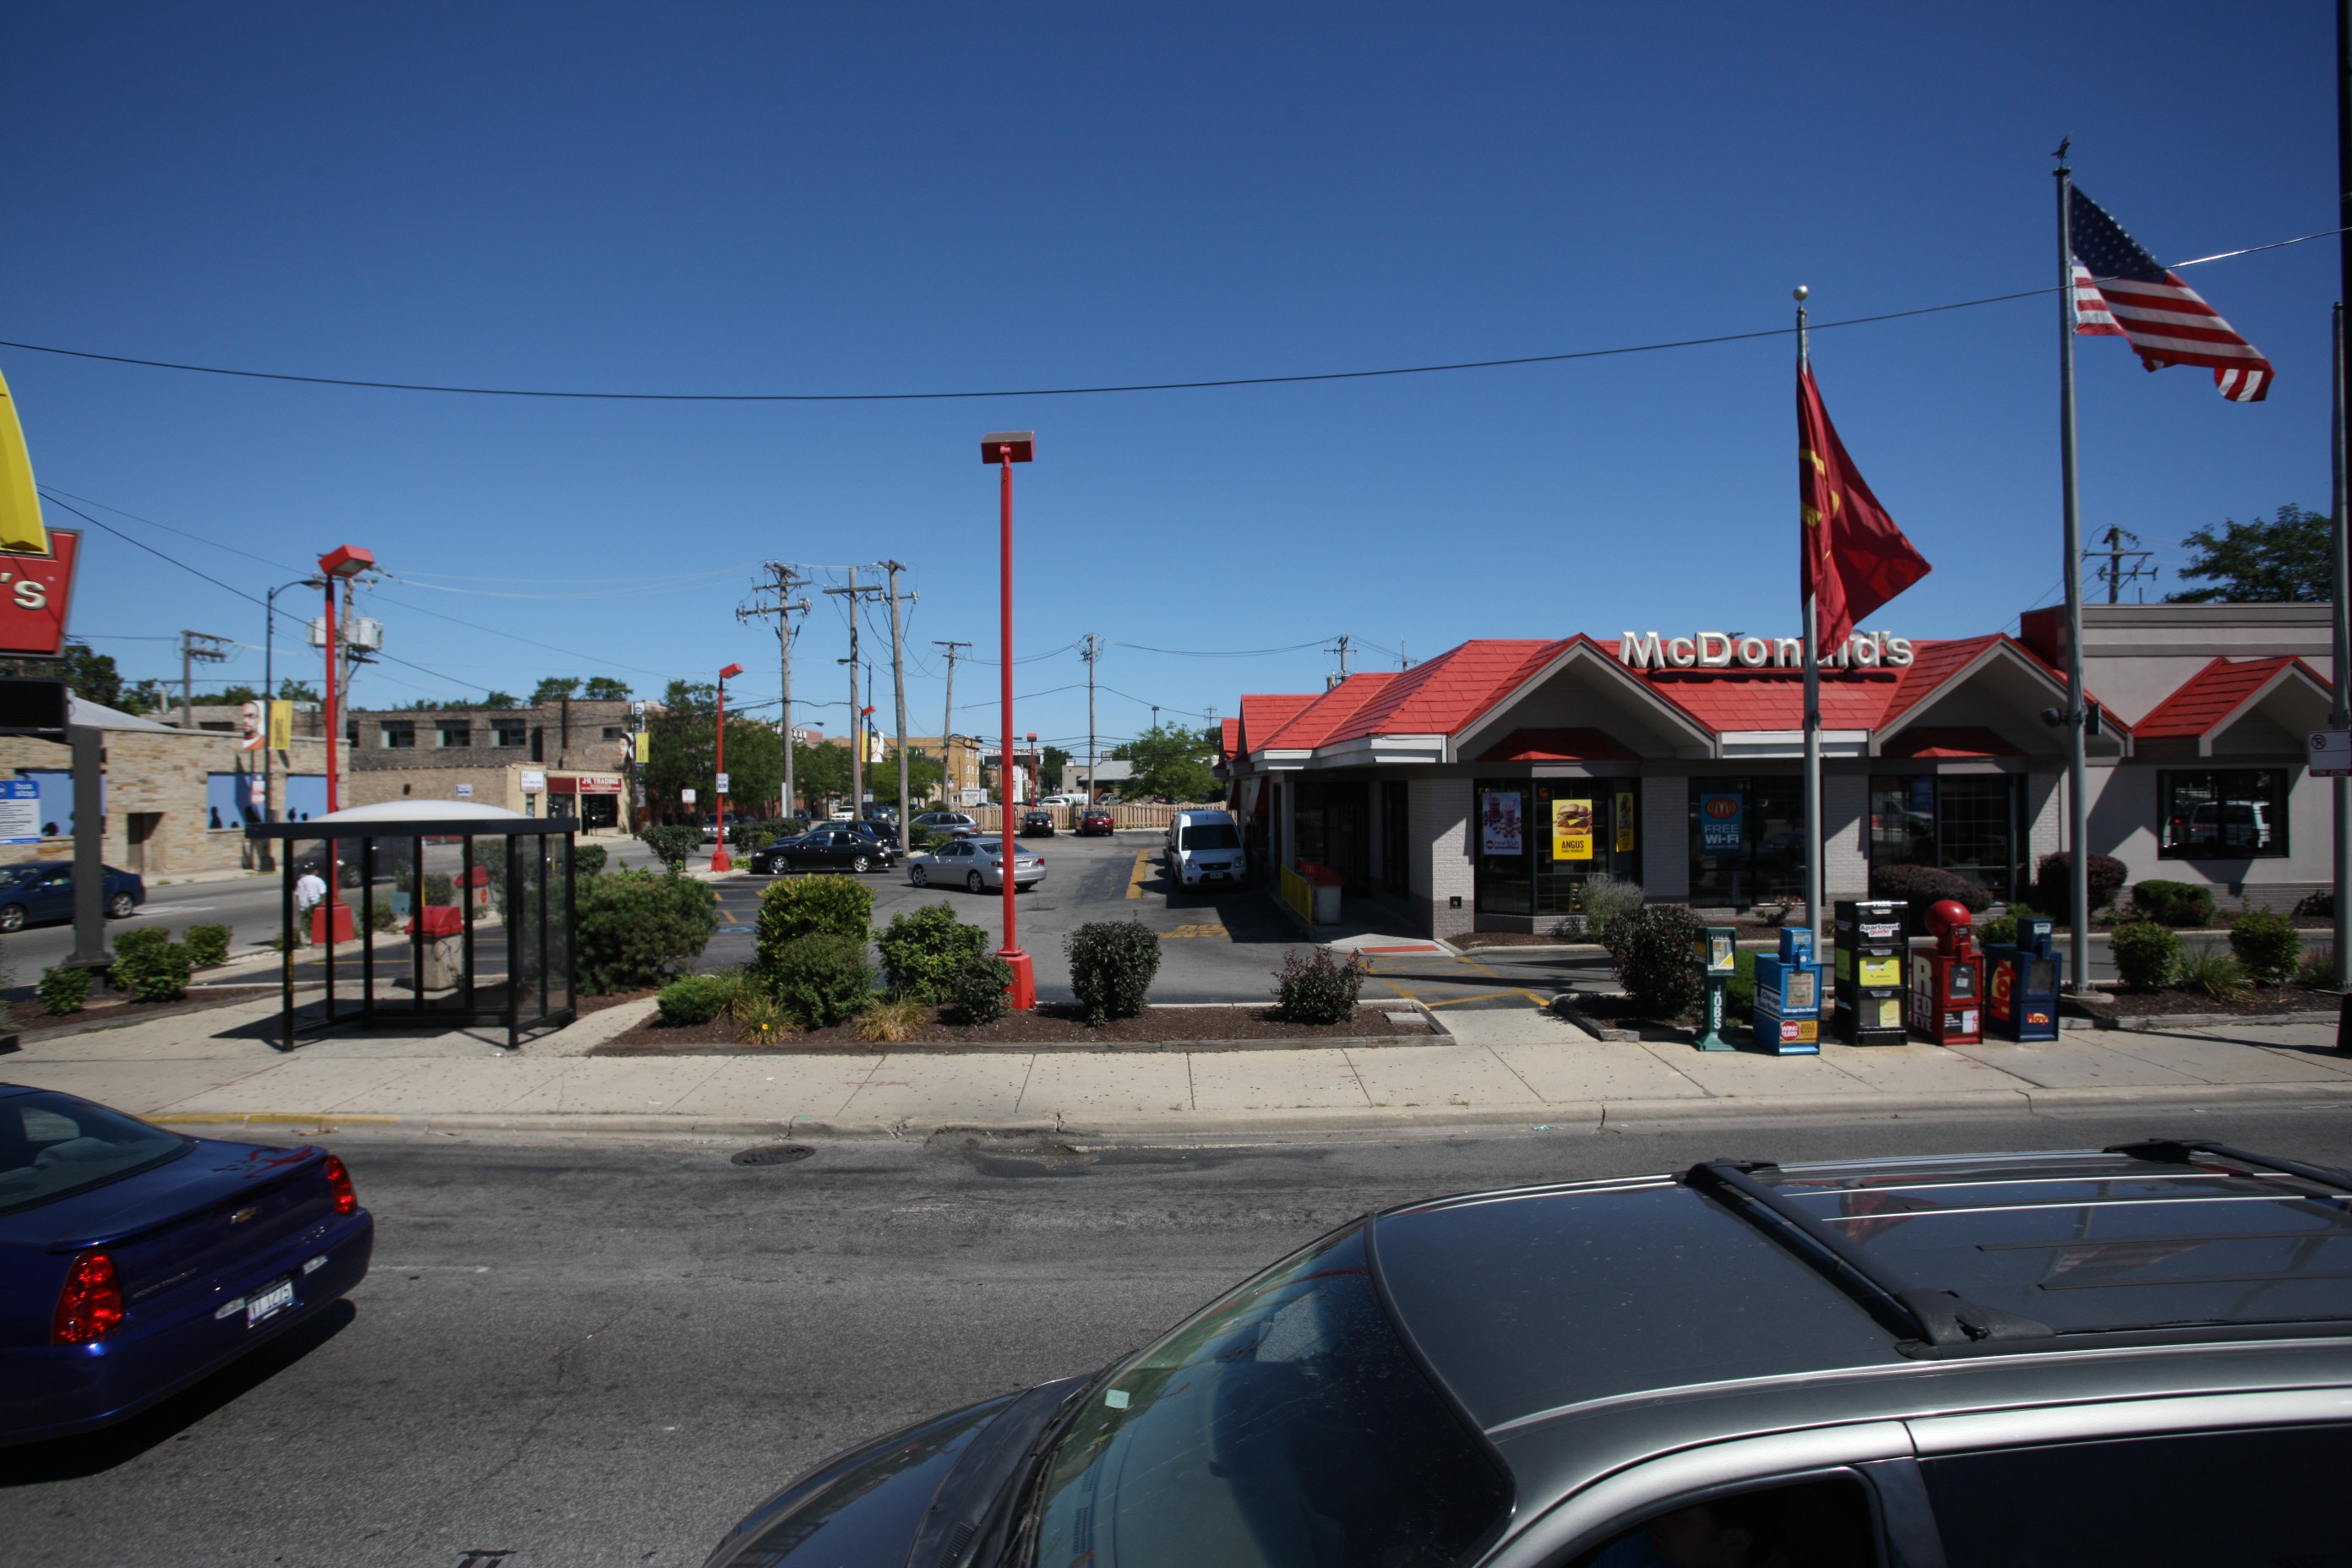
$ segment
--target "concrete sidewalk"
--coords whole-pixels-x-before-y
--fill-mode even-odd
[[[273,998],[31,1043],[0,1060],[0,1080],[67,1090],[173,1125],[217,1131],[382,1127],[579,1131],[922,1135],[943,1129],[1079,1131],[1117,1136],[1174,1136],[1494,1125],[1570,1131],[1708,1119],[2032,1111],[2138,1105],[2168,1114],[2220,1104],[2352,1104],[2352,1057],[2336,1054],[2330,1025],[2247,1025],[2150,1033],[2072,1030],[2053,1044],[1857,1048],[1831,1044],[1816,1058],[1698,1052],[1681,1043],[1604,1043],[1531,1005],[1437,1014],[1451,1037],[1427,1046],[1104,1052],[891,1050],[660,1058],[583,1054],[650,1015],[649,1001],[606,1009],[510,1054],[481,1034],[343,1031],[282,1056],[266,1043],[278,1005]]]

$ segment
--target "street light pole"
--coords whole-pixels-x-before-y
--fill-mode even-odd
[[[346,544],[318,559],[325,591],[325,681],[323,702],[325,722],[327,807],[330,814],[339,809],[337,750],[338,739],[337,700],[339,653],[334,591],[338,581],[348,581],[376,566],[373,556],[367,549]],[[331,868],[331,842],[329,863]]]
[[[716,843],[710,864],[713,873],[731,870],[731,861],[727,852],[727,778],[724,755],[724,703],[726,680],[743,672],[740,664],[731,663],[719,671],[718,682],[716,750],[714,786],[717,827]]]
[[[1015,924],[1016,847],[1012,800],[1014,761],[1013,574],[1013,464],[1034,461],[1034,432],[1003,432],[982,437],[982,460],[1000,467],[1001,624],[1001,871],[1004,945],[998,954],[1013,970],[1009,998],[1014,1009],[1030,1010],[1035,1006],[1035,985],[1031,958],[1018,947]]]
[[[265,637],[264,732],[262,748],[262,817],[265,824],[278,820],[271,797],[272,764],[270,745],[276,687],[274,677],[274,600],[277,594],[295,587],[323,588],[323,581],[316,576],[271,587],[265,594],[266,613]],[[272,839],[265,837],[258,841],[258,868],[265,872],[276,869]]]

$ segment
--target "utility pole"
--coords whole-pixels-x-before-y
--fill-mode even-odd
[[[932,645],[945,647],[947,660],[946,700],[941,738],[943,780],[952,782],[961,792],[961,778],[952,776],[953,737],[952,732],[952,702],[954,669],[959,649],[968,649],[973,645],[968,641],[933,639]],[[955,806],[962,804],[958,800],[945,803]]]
[[[847,568],[848,586],[823,589],[827,595],[847,595],[850,630],[850,655],[846,661],[850,677],[850,737],[852,765],[852,820],[864,821],[863,779],[866,734],[858,697],[860,598],[880,595],[884,591],[878,584],[860,588],[856,582],[857,567]]]
[[[1100,638],[1094,634],[1087,634],[1085,638],[1086,647],[1081,656],[1087,667],[1088,716],[1087,777],[1087,805],[1093,805],[1097,785],[1097,779],[1096,666],[1100,655]]]
[[[2124,549],[2124,541],[2137,545],[2140,542],[2137,535],[2118,526],[2110,528],[2103,537],[2108,547],[2105,552],[2086,552],[2085,560],[2105,557],[2106,563],[2100,573],[2107,586],[2107,604],[2118,604],[2120,588],[2125,582],[2156,578],[2157,570],[2143,563],[2152,558],[2153,551]],[[2124,563],[2128,557],[2134,563],[2127,571]]]
[[[1352,638],[1348,635],[1340,635],[1335,640],[1335,644],[1326,647],[1325,652],[1336,652],[1339,662],[1339,679],[1344,682],[1349,676],[1349,653]]]
[[[902,627],[898,577],[907,568],[895,561],[887,561],[881,563],[889,577],[888,592],[894,677],[899,807],[898,835],[901,855],[908,852],[910,807]],[[919,595],[910,594],[903,597],[911,604]]]
[[[222,662],[227,658],[228,639],[217,636],[184,630],[181,637],[183,666],[183,729],[195,729],[193,718],[192,668],[194,661]]]
[[[737,609],[739,622],[773,615],[777,619],[782,681],[782,710],[780,719],[780,735],[783,749],[782,815],[790,817],[796,799],[792,728],[791,631],[790,616],[808,613],[812,602],[803,597],[794,602],[792,592],[804,581],[791,566],[772,560],[764,563],[772,579],[772,584],[754,592],[774,591],[776,601],[772,605],[756,603]]]

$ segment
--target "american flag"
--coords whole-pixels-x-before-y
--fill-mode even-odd
[[[2221,395],[2234,402],[2263,401],[2274,372],[2270,363],[2174,274],[2165,268],[2078,188],[2070,188],[2073,305],[2077,334],[2126,336],[2150,373],[2173,363],[2211,367]]]

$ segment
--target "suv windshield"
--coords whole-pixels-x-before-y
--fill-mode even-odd
[[[1060,1441],[1039,1484],[1031,1560],[1039,1568],[1167,1568],[1203,1562],[1278,1568],[1421,1568],[1452,1562],[1506,1516],[1511,1497],[1504,1479],[1409,1358],[1375,1295],[1360,1226],[1291,1257],[1187,1321],[1098,1383]]]
[[[0,1215],[58,1199],[155,1165],[193,1147],[190,1141],[101,1107],[60,1094],[37,1092],[0,1100]]]
[[[1234,829],[1230,824],[1218,823],[1186,826],[1182,833],[1180,848],[1187,851],[1229,850],[1240,847],[1239,840]]]

